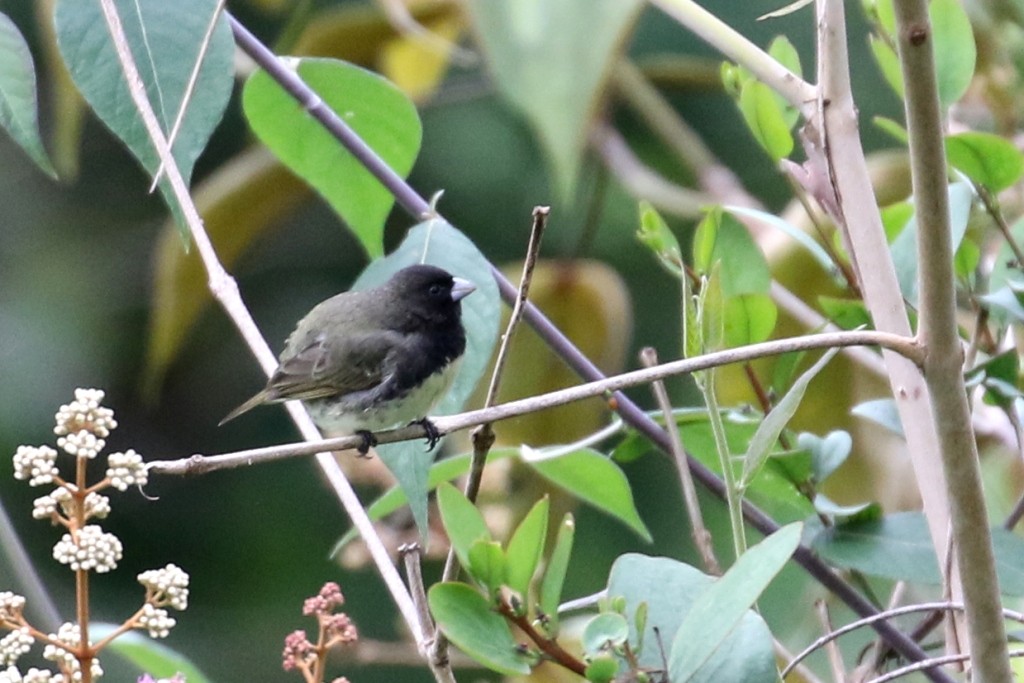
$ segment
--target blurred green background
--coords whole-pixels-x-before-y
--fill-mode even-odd
[[[168,213],[134,160],[98,121],[86,113],[80,137],[80,168],[76,179],[58,183],[47,179],[6,137],[0,140],[0,453],[12,454],[19,444],[53,444],[52,415],[77,387],[102,387],[120,425],[108,441],[108,451],[134,448],[148,459],[168,459],[283,442],[296,436],[282,409],[266,408],[256,418],[217,429],[218,419],[263,383],[258,368],[219,307],[208,306],[153,397],[141,392],[154,276],[154,252]],[[147,486],[148,501],[135,491],[113,496],[113,514],[104,524],[125,543],[125,557],[117,571],[94,581],[95,617],[114,622],[133,611],[142,597],[135,574],[173,561],[192,573],[192,597],[168,643],[188,655],[215,680],[299,680],[279,670],[283,635],[313,624],[300,616],[301,602],[328,580],[339,581],[363,638],[395,639],[394,609],[374,570],[339,570],[327,557],[332,544],[348,527],[347,519],[308,459],[185,479],[158,477]],[[410,181],[425,196],[444,188],[441,211],[497,265],[517,260],[524,251],[532,206],[545,203],[554,207],[542,254],[551,259],[586,258],[602,261],[622,277],[632,302],[632,330],[622,326],[626,367],[636,367],[636,350],[651,344],[664,359],[678,357],[678,282],[657,267],[649,251],[636,241],[636,201],[589,155],[575,203],[557,199],[536,141],[524,120],[497,97],[481,67],[452,68],[434,95],[420,103],[425,142]],[[365,264],[363,252],[326,205],[312,196],[252,244],[233,270],[249,308],[276,352],[299,316],[318,301],[348,287]],[[755,196],[777,211],[789,200],[786,185],[744,126],[734,105],[717,87],[679,84],[717,78],[717,55],[659,11],[644,9],[627,49],[640,63],[657,56],[677,65],[679,81],[662,85],[679,112]],[[674,475],[668,460],[649,456],[626,466],[643,517],[657,539],[653,548],[590,510],[578,509],[577,539],[566,592],[570,597],[600,590],[616,555],[634,550],[694,560]],[[72,573],[48,559],[58,531],[30,518],[31,502],[40,492],[12,479],[10,457],[0,457],[0,498],[62,611],[71,614]],[[813,69],[811,8],[781,19],[756,21],[779,3],[709,0],[703,4],[760,45],[784,32],[801,51],[806,74]],[[869,149],[885,144],[869,123],[874,113],[897,116],[898,104],[870,64],[861,16],[850,3],[850,44],[865,143]],[[359,6],[383,23],[374,6],[363,3],[300,2],[308,18],[297,22],[279,2],[229,2],[229,9],[272,46],[288,27],[310,23],[335,6]],[[0,7],[27,36],[40,71],[43,130],[54,131],[53,80],[39,23],[47,8],[20,0],[0,0]],[[195,172],[194,187],[252,143],[235,98]],[[680,168],[632,115],[615,107],[609,116],[647,163],[678,179]],[[351,663],[338,668],[353,681],[430,680],[425,669],[362,668]],[[397,244],[411,220],[397,209],[389,222],[388,244]],[[692,400],[685,382],[672,382],[671,391],[679,401]],[[707,501],[713,526],[723,524],[716,502]],[[771,624],[771,603],[788,599],[768,596],[762,606]],[[646,389],[631,394],[643,405],[652,404]],[[695,71],[678,57],[703,57]],[[440,573],[434,563],[426,568],[428,582]],[[693,225],[672,222],[683,237]],[[0,573],[0,590],[11,586]]]

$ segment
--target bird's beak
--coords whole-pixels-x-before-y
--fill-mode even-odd
[[[476,286],[471,281],[457,277],[453,278],[454,283],[451,294],[453,301],[457,302],[464,298],[476,290]]]

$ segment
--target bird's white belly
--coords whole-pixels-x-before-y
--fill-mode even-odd
[[[446,394],[460,364],[456,361],[448,365],[445,369],[430,376],[416,389],[401,397],[379,403],[372,407],[353,410],[352,406],[319,400],[304,403],[314,421],[323,431],[332,434],[346,435],[365,430],[377,431],[406,425],[410,422],[427,417],[438,401]]]

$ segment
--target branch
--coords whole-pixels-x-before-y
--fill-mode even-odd
[[[998,580],[979,467],[977,447],[962,373],[963,351],[957,325],[944,144],[933,51],[933,37],[926,0],[903,0],[896,2],[897,38],[905,91],[912,178],[918,228],[918,249],[920,304],[920,340],[928,348],[923,369],[935,417],[950,506],[953,547],[961,578],[972,665],[976,680],[992,683],[1013,681],[1002,615]]]
[[[734,29],[691,0],[651,0],[653,4],[688,28],[727,57],[748,69],[761,81],[780,94],[808,120],[814,115],[817,95],[816,88],[791,72],[776,60]]]
[[[438,434],[444,435],[490,422],[496,422],[586,399],[603,396],[627,388],[724,365],[793,352],[856,345],[875,345],[895,350],[911,358],[920,357],[920,350],[915,340],[875,331],[846,331],[770,341],[674,361],[488,408],[453,415],[431,418]],[[355,448],[364,441],[359,435],[331,438],[317,441],[253,449],[212,456],[195,455],[182,459],[149,462],[149,473],[171,475],[194,475],[327,451]],[[427,437],[426,429],[418,424],[374,434],[380,444]]]

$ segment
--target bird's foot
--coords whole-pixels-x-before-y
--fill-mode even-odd
[[[359,430],[354,433],[362,438],[362,443],[357,448],[357,450],[359,457],[368,458],[368,453],[371,448],[376,446],[378,442],[373,433],[367,430]]]
[[[409,426],[416,425],[420,426],[426,431],[427,451],[433,450],[442,437],[436,426],[429,418],[424,417],[424,418],[410,422]]]

